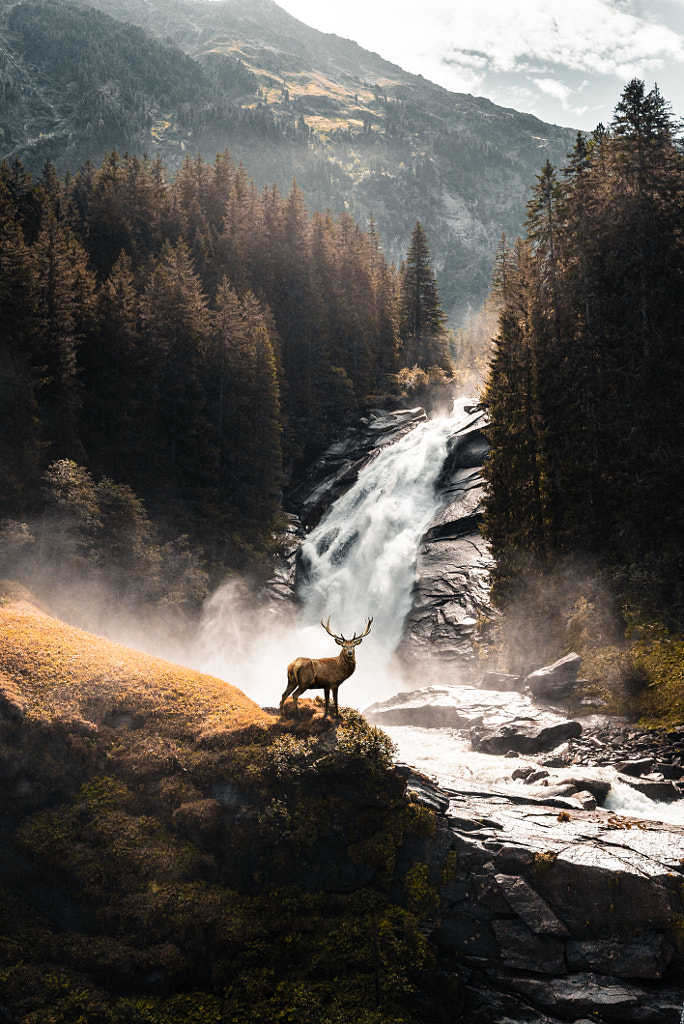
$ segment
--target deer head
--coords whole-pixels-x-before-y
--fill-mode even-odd
[[[326,631],[343,649],[342,653],[353,662],[355,661],[355,655],[354,648],[370,633],[371,625],[373,621],[372,617],[368,618],[364,632],[357,637],[356,631],[351,639],[345,639],[342,635],[338,636],[331,631],[330,626],[330,615],[326,624],[321,619],[321,624]]]

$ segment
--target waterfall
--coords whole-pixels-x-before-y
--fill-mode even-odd
[[[194,650],[187,658],[193,666],[232,682],[254,699],[267,706],[277,705],[286,681],[285,668],[296,656],[323,657],[337,654],[340,650],[319,624],[330,616],[332,631],[349,637],[363,631],[367,619],[373,617],[372,631],[358,648],[356,673],[340,688],[340,702],[362,710],[374,701],[386,699],[402,688],[400,670],[391,657],[402,635],[404,621],[411,607],[418,545],[425,530],[442,503],[435,487],[446,456],[448,438],[464,415],[462,399],[456,402],[451,416],[421,423],[399,440],[384,447],[362,471],[353,487],[333,504],[317,527],[308,535],[302,547],[303,586],[299,589],[303,607],[299,621],[277,622],[256,607],[240,581],[230,581],[208,600]]]
[[[348,637],[363,630],[367,618],[373,617],[372,633],[357,650],[357,672],[344,687],[344,702],[363,708],[382,693],[386,697],[400,689],[397,667],[392,664],[392,655],[401,638],[404,622],[411,606],[419,541],[442,502],[435,486],[445,460],[447,441],[463,415],[463,400],[455,403],[451,417],[432,420],[418,425],[400,440],[382,449],[373,461],[362,470],[355,485],[330,508],[321,523],[309,534],[301,550],[303,622],[311,625],[330,616],[333,631]]]

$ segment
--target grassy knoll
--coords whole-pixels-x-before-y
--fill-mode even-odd
[[[224,682],[92,636],[52,618],[14,586],[0,590],[0,784],[3,794],[0,848],[0,1018],[22,1024],[191,1024],[296,1021],[307,1024],[399,1024],[416,1020],[416,995],[428,989],[433,963],[420,923],[430,901],[416,901],[413,880],[426,874],[419,857],[435,826],[430,812],[404,800],[403,783],[391,767],[391,743],[350,709],[334,724],[322,719],[320,703],[304,702],[302,722],[274,718]]]

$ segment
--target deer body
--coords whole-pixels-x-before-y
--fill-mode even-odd
[[[287,697],[291,695],[297,716],[299,718],[298,697],[307,690],[323,689],[325,696],[325,707],[324,718],[328,718],[330,693],[333,697],[335,716],[338,716],[338,686],[352,675],[356,667],[355,648],[370,631],[372,618],[368,620],[365,632],[357,638],[356,632],[351,640],[347,640],[342,636],[337,636],[329,629],[330,617],[327,624],[321,623],[327,631],[343,649],[336,657],[317,659],[301,657],[295,659],[287,668],[288,685],[281,699],[280,706],[281,713]]]

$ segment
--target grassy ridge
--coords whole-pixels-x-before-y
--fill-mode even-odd
[[[269,716],[239,691],[221,681],[105,641],[53,619],[13,587],[0,596],[0,777],[4,812],[0,822],[0,1010],[14,1024],[208,1024],[212,1022],[248,1024],[295,1020],[303,1024],[408,1024],[416,1019],[416,995],[428,989],[434,960],[420,925],[433,903],[422,898],[429,870],[420,858],[436,827],[431,813],[405,800],[403,782],[391,766],[391,741],[348,708],[336,724],[323,720],[321,703],[303,701],[301,722]]]
[[[273,719],[237,688],[223,681],[103,639],[59,621],[35,606],[25,597],[17,600],[11,596],[13,588],[5,587],[5,596],[0,598],[0,694],[29,719],[48,721],[59,719],[80,718],[95,729],[118,721],[121,716],[143,716],[147,722],[164,723],[165,730],[199,738],[218,728],[230,731],[272,724]]]

